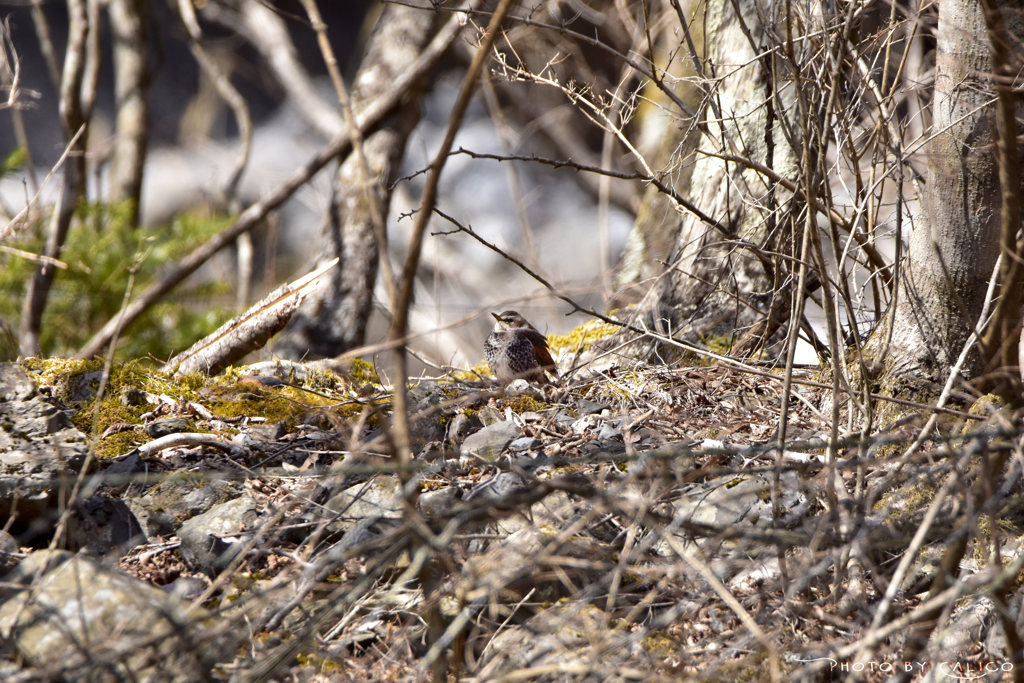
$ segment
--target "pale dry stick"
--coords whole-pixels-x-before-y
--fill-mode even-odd
[[[222,571],[217,576],[198,598],[194,599],[185,612],[186,618],[192,617],[195,613],[205,603],[228,581],[233,580],[235,570],[246,560],[248,554],[258,543],[262,542],[266,534],[293,508],[300,503],[296,500],[292,500],[289,504],[282,505],[267,519],[261,524],[252,536],[238,551],[228,566]]]
[[[568,29],[565,24],[557,25],[536,21],[528,17],[518,16],[511,16],[508,20],[528,26],[543,28],[574,39],[584,44],[591,46],[608,53],[617,61],[629,65],[638,73],[652,82],[688,117],[696,119],[697,116],[672,88],[667,86],[641,63],[615,49],[595,36],[587,35]],[[708,135],[707,127],[704,123],[700,123],[701,130]],[[469,14],[477,13],[486,15],[486,12],[477,11]]]
[[[461,147],[453,154],[464,154],[473,158],[501,161],[527,161],[539,163],[556,168],[571,168],[577,171],[582,171],[624,180],[637,180],[653,185],[679,206],[703,223],[726,237],[732,238],[731,229],[702,211],[695,205],[655,176],[641,173],[627,173],[608,170],[598,166],[590,166],[574,162],[570,159],[566,160],[554,160],[532,155],[519,155],[503,156],[476,152]]]
[[[610,253],[609,228],[609,210],[611,178],[603,175],[598,178],[598,223],[599,245],[599,271],[606,298],[610,297],[613,292],[611,273],[612,267]],[[612,105],[613,115],[619,116],[620,107],[624,104],[623,91],[628,81],[636,74],[629,64],[623,65],[618,85],[612,96]],[[602,137],[601,167],[611,169],[614,144],[614,135],[607,129]],[[636,21],[632,23],[634,47],[631,52],[641,57],[640,46],[644,44],[644,37],[650,39],[649,26],[645,20],[645,31],[641,31]],[[617,7],[623,15],[629,17],[625,6],[621,4]],[[655,55],[651,51],[652,71],[656,69],[653,62]],[[648,49],[653,51],[653,46],[648,42]],[[646,16],[646,2],[644,6]]]
[[[348,131],[343,131],[285,181],[273,189],[263,198],[250,206],[227,228],[187,256],[141,294],[125,313],[125,325],[130,324],[180,282],[193,273],[211,257],[236,239],[238,235],[250,229],[270,211],[278,207],[331,161],[350,149],[351,141]],[[457,36],[462,27],[456,21],[452,21],[441,30],[423,53],[395,83],[393,88],[370,104],[357,117],[359,131],[365,132],[382,120],[400,101],[407,89],[434,66]],[[91,357],[109,343],[114,327],[113,320],[109,322],[89,340],[76,355],[78,359]]]
[[[67,264],[59,260],[40,254],[39,255],[21,250],[16,248],[0,245],[0,251],[12,254],[33,262],[43,263],[63,269],[67,269]]]
[[[380,574],[393,560],[398,551],[404,549],[406,543],[401,543],[403,539],[396,535],[394,540],[383,553],[371,559],[379,561],[376,565],[368,568],[361,579],[353,585],[344,585],[338,588],[325,599],[324,603],[331,606],[322,610],[307,621],[301,633],[296,633],[297,637],[285,642],[270,652],[242,675],[238,676],[239,683],[262,683],[270,679],[280,666],[292,660],[322,622],[333,614],[340,613],[363,598],[380,578]],[[363,554],[370,550],[369,543],[345,551],[345,559]],[[276,615],[265,625],[271,631],[283,619],[284,615]],[[292,610],[298,603],[292,600],[285,605],[286,614]]]
[[[409,243],[408,252],[396,298],[393,312],[394,318],[389,338],[394,340],[406,337],[409,312],[416,272],[418,268],[423,238],[435,207],[440,175],[477,83],[485,62],[499,33],[501,24],[515,0],[501,0],[493,14],[491,20],[464,78],[450,117],[444,138],[428,173]],[[407,360],[403,348],[399,347],[394,355],[395,387],[393,410],[395,445],[399,462],[404,465],[410,462],[412,458],[408,409],[405,383],[407,376]]]
[[[66,146],[61,156],[45,178],[34,195],[22,210],[16,214],[0,232],[0,240],[9,239],[14,233],[16,229],[14,226],[20,221],[25,218],[33,206],[38,202],[41,195],[47,184],[60,168],[70,153],[70,152],[86,129],[86,123],[82,125]]]
[[[472,230],[463,226],[452,217],[436,209],[437,213],[485,246],[506,258],[544,286],[555,296],[572,306],[575,312],[581,312],[607,323],[630,331],[641,336],[655,339],[718,360],[728,363],[748,373],[779,381],[782,379],[776,375],[758,370],[735,359],[648,330],[646,326],[640,327],[623,322],[602,314],[593,309],[585,309],[571,298],[561,293],[550,283],[516,259],[483,239]],[[937,407],[902,399],[871,393],[870,398],[876,399],[920,409],[955,415],[966,419],[981,420],[986,418],[942,407]],[[802,385],[823,388],[831,388],[833,386],[810,380],[794,379],[793,382]],[[797,394],[822,420],[826,421],[817,410]],[[620,349],[638,340],[629,340],[613,350]],[[393,348],[398,343],[389,341],[383,348]]]
[[[291,14],[279,6],[260,0],[234,0],[230,2],[204,2],[204,17],[221,24],[245,38],[253,48],[258,51],[267,69],[275,78],[301,117],[327,139],[331,139],[344,129],[344,119],[329,102],[321,97],[311,76],[304,66],[284,19]],[[342,4],[334,0],[331,4],[336,5]]]
[[[85,68],[80,93],[82,121],[87,122],[91,119],[92,112],[96,101],[99,76],[102,60],[100,41],[100,0],[85,0],[87,16],[88,36],[85,46]],[[81,0],[72,0],[76,2]]]
[[[520,608],[534,593],[537,589],[535,585],[509,612],[504,621],[496,629],[494,634],[488,640],[481,652],[481,658],[485,655],[497,636],[503,631]]]
[[[873,95],[892,140],[896,141],[902,139],[893,121],[894,112],[886,105],[887,100],[881,92],[868,66],[864,62],[863,57],[857,57],[856,61],[858,74],[863,82]],[[911,180],[919,196],[924,196],[924,191],[916,174],[911,174]],[[848,41],[847,48],[851,55],[858,54],[854,45]],[[899,158],[899,149],[895,149],[898,160]]]
[[[729,364],[745,372],[777,381],[781,381],[781,377],[757,369],[734,359],[648,330],[643,330],[617,322],[612,323],[625,327],[649,337]],[[938,406],[920,403],[879,394],[871,393],[870,398],[928,411],[953,415],[965,419],[983,421],[984,417]],[[832,385],[805,379],[799,379],[794,378],[793,383],[806,386],[831,389]]]
[[[1010,565],[1000,571],[994,579],[989,580],[981,591],[966,591],[968,585],[963,581],[959,580],[940,594],[920,605],[909,613],[883,627],[873,628],[859,640],[832,653],[834,659],[845,659],[863,650],[874,646],[893,633],[903,630],[922,619],[927,617],[939,608],[948,608],[956,603],[965,593],[970,596],[979,594],[986,595],[1001,589],[1007,582],[1015,580],[1024,567],[1024,553],[1019,553]],[[810,669],[821,669],[817,664]]]
[[[328,642],[340,635],[343,629],[357,616],[369,612],[369,610],[364,610],[364,605],[369,602],[370,596],[368,595],[355,602],[350,610],[344,614],[340,620],[322,637],[323,641]]]
[[[69,27],[58,106],[63,136],[67,139],[83,125],[88,129],[95,92],[95,80],[98,76],[98,68],[92,68],[100,57],[90,52],[95,46],[89,36],[99,30],[99,26],[90,26],[91,11],[84,0],[67,0]],[[62,190],[52,215],[42,253],[56,259],[64,248],[78,204],[87,192],[86,139],[79,138],[75,150],[77,155],[67,161]],[[25,356],[40,355],[42,321],[54,280],[54,271],[41,263],[34,271],[28,281],[21,308],[22,312],[19,328],[19,353]]]
[[[552,680],[585,680],[590,679],[590,674],[599,674],[603,680],[650,680],[651,673],[649,670],[620,666],[610,666],[598,664],[568,664],[562,663],[522,668],[496,679],[492,679],[491,683],[515,683],[519,681]],[[483,683],[478,679],[470,679],[472,683]],[[568,676],[559,676],[555,674],[565,674]]]
[[[629,562],[636,559],[633,554],[636,537],[641,528],[641,518],[650,511],[639,505],[626,530],[626,536],[624,540],[622,549],[619,553],[619,560],[613,570],[613,575],[609,586],[608,595],[605,605],[605,612],[610,614],[614,613],[618,592],[621,585],[623,575],[628,571]]]
[[[815,680],[810,677],[820,672],[828,665],[824,662],[837,662],[857,653],[861,648],[872,647],[891,635],[907,628],[926,616],[933,610],[959,600],[963,595],[965,586],[962,582],[958,582],[933,598],[923,603],[913,610],[883,627],[871,631],[855,643],[830,652],[831,657],[821,657],[810,660],[793,660],[810,664],[803,669],[791,672],[792,680]]]
[[[427,653],[420,662],[420,667],[429,668],[440,658],[472,619],[474,615],[483,608],[488,599],[488,595],[481,595],[463,607],[447,626],[444,631],[430,647]],[[513,615],[518,609],[519,605],[512,609]],[[535,588],[530,591],[531,596]]]
[[[59,68],[48,22],[42,8],[43,0],[31,0],[33,22],[46,67],[55,91],[59,92],[61,85],[61,72]]]
[[[802,199],[808,202],[816,211],[835,223],[849,234],[853,235],[858,244],[868,258],[869,262],[877,268],[884,268],[887,264],[875,247],[871,244],[865,236],[859,234],[845,217],[840,214],[833,208],[828,207],[815,196],[808,200],[804,194],[804,190],[791,180],[762,164],[743,156],[710,152],[705,150],[701,152],[706,155],[745,166],[765,176],[770,180],[779,184]]]

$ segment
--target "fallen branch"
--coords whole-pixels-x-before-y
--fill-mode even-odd
[[[263,347],[270,338],[284,327],[305,298],[320,286],[319,277],[336,266],[340,259],[336,258],[323,267],[291,283],[282,286],[242,314],[225,323],[217,330],[165,364],[161,370],[179,375],[199,371],[214,375],[249,353]]]

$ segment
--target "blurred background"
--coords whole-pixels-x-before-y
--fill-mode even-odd
[[[126,232],[118,244],[104,243],[102,235],[114,232],[104,205],[110,198],[108,172],[118,136],[118,106],[113,31],[106,12],[98,12],[99,62],[94,104],[85,139],[85,198],[93,207],[92,220],[80,209],[68,236],[69,271],[58,271],[42,326],[41,350],[44,355],[70,355],[123,303],[125,276],[143,233],[170,243],[145,257],[155,278],[163,259],[173,261],[217,228],[206,225],[248,206],[286,179],[328,143],[331,131],[281,74],[296,73],[307,80],[320,106],[339,116],[341,111],[306,11],[298,1],[265,4],[291,45],[268,45],[266,35],[244,21],[248,0],[197,4],[203,46],[244,99],[252,120],[251,152],[232,199],[222,196],[243,147],[237,117],[195,58],[187,29],[175,3],[138,2],[149,44],[149,128],[138,214],[141,233]],[[612,269],[624,249],[643,188],[635,182],[611,180],[603,195],[596,177],[534,163],[452,157],[444,170],[438,207],[535,270],[560,291],[602,310],[614,289]],[[281,284],[311,270],[323,253],[322,235],[337,185],[338,163],[333,161],[251,232],[251,240],[224,250],[176,289],[164,305],[127,332],[118,349],[126,358],[148,354],[165,359]],[[426,238],[410,317],[416,350],[435,363],[465,366],[481,361],[483,340],[493,321],[487,311],[517,308],[542,331],[561,334],[583,321],[519,268],[464,234],[436,234]],[[0,16],[8,27],[6,71],[17,76],[19,106],[0,113],[0,157],[9,160],[0,184],[3,211],[9,218],[21,212],[66,149],[68,135],[62,126],[58,85],[68,44],[69,11],[63,2],[0,2]],[[498,155],[534,155],[599,164],[604,142],[600,129],[585,126],[565,97],[558,91],[516,104],[532,88],[502,82],[488,91],[479,88],[453,148]],[[390,260],[400,272],[424,174],[445,128],[475,37],[462,37],[432,71],[421,106],[422,117],[409,138],[393,190],[386,222]],[[374,1],[319,3],[330,41],[347,83],[352,85],[383,6]],[[27,219],[1,243],[38,254],[46,235],[48,211],[60,197],[65,166],[46,182]],[[28,275],[36,265],[6,252],[1,315],[10,331],[17,334]],[[364,342],[382,341],[389,325],[387,294],[378,276]],[[274,50],[290,51],[295,61],[286,68],[274,64]],[[431,232],[450,232],[454,226],[435,218]],[[294,344],[277,355],[305,356]],[[20,139],[14,112],[20,113],[25,137]],[[258,356],[276,357],[273,345]],[[86,292],[98,278],[108,284]]]

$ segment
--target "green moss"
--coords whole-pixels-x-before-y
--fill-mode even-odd
[[[710,351],[722,355],[726,355],[730,353],[735,342],[735,333],[731,334],[706,337],[701,340],[701,345]],[[703,355],[704,364],[709,363],[713,360]]]
[[[661,631],[654,631],[645,638],[641,640],[640,645],[645,651],[657,657],[662,658],[679,654],[682,649],[683,644],[670,637]]]
[[[21,360],[19,364],[27,370],[35,374],[39,384],[54,387],[54,397],[62,401],[69,401],[69,381],[71,377],[103,369],[103,362],[97,359],[85,361],[66,359],[45,359],[32,357]]]
[[[296,661],[301,665],[305,667],[311,667],[321,671],[338,671],[342,669],[342,665],[332,659],[326,659],[311,653],[301,653],[296,656]]]
[[[307,371],[307,375],[306,379],[303,383],[305,387],[316,390],[334,390],[338,381],[338,377],[332,372],[328,370],[315,367],[310,367]]]
[[[520,415],[527,412],[538,412],[545,409],[545,405],[541,403],[531,396],[525,395],[522,395],[512,398],[503,399],[501,403],[502,408],[511,408],[513,412]]]
[[[366,384],[380,384],[380,380],[375,368],[371,363],[359,358],[353,358],[347,371],[352,382],[355,386],[362,386]]]
[[[972,415],[976,415],[983,418],[987,418],[1005,405],[1004,400],[993,393],[987,393],[971,404],[971,408],[967,411]]]
[[[575,328],[565,335],[550,335],[546,338],[551,349],[568,351],[573,354],[578,349],[585,351],[589,349],[593,342],[610,337],[623,328],[600,320],[590,320]]]
[[[192,392],[198,391],[206,386],[208,382],[208,376],[201,372],[195,371],[187,374],[176,376],[175,381],[178,386]]]

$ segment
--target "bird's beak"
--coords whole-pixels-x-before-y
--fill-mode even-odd
[[[494,318],[500,322],[501,320],[499,313],[491,312],[491,314]]]

